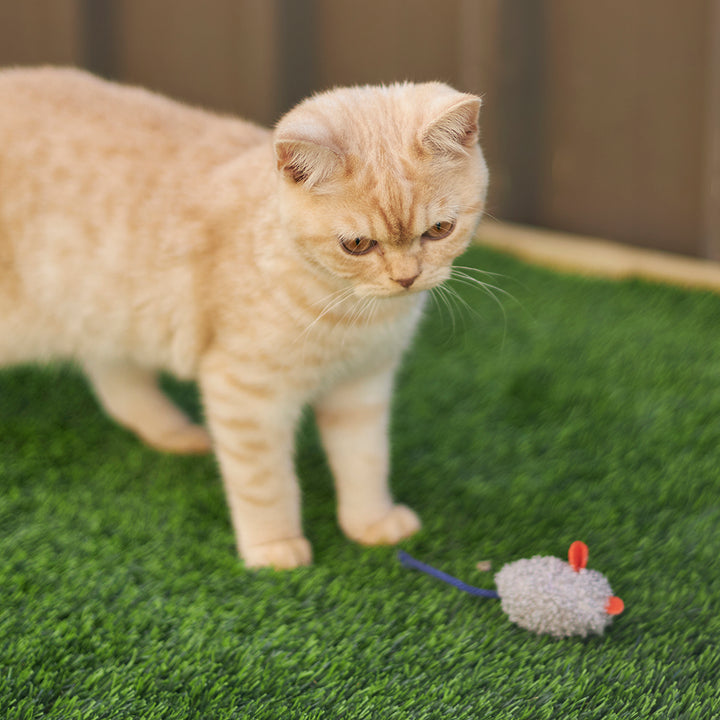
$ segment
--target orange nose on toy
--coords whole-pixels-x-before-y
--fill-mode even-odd
[[[611,596],[607,601],[605,606],[605,610],[607,614],[612,616],[621,614],[624,609],[624,603],[621,598],[616,596]]]

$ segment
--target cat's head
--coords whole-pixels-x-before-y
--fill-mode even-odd
[[[441,83],[405,84],[377,87],[371,86],[336,89],[307,99],[279,120],[274,137],[284,229],[308,261],[321,270],[352,285],[357,296],[393,296],[434,287],[448,278],[452,261],[468,246],[483,211],[488,181],[487,167],[478,144],[479,97],[459,92]]]

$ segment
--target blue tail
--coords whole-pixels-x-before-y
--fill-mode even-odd
[[[398,558],[400,562],[404,567],[418,570],[449,584],[463,591],[473,595],[485,598],[499,599],[499,594],[495,591],[478,588],[470,585],[450,575],[428,565],[414,558],[404,551],[400,550],[398,553]]]

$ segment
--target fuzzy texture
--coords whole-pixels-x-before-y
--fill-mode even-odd
[[[553,556],[535,556],[529,559],[522,559],[506,565],[494,576],[503,609],[511,621],[528,630],[541,634],[549,634],[556,637],[586,636],[590,633],[601,634],[613,618],[606,611],[606,604],[613,594],[607,579],[599,572],[583,568],[576,572],[567,562]]]
[[[479,99],[437,83],[339,89],[311,98],[285,115],[273,133],[249,123],[189,108],[148,92],[104,82],[77,70],[44,68],[0,72],[0,365],[52,359],[71,359],[83,367],[107,413],[157,448],[183,453],[209,450],[211,438],[159,392],[155,375],[160,369],[199,383],[213,446],[220,465],[239,549],[248,566],[294,567],[311,561],[311,550],[301,528],[299,490],[293,466],[294,428],[304,405],[313,405],[337,488],[339,522],[348,537],[365,544],[395,543],[419,529],[419,520],[408,507],[394,504],[388,486],[388,418],[394,374],[421,314],[426,291],[448,279],[452,260],[466,248],[482,214],[488,173],[477,142]],[[356,239],[365,254],[352,254],[345,248]]]

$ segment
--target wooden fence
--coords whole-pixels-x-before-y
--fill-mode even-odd
[[[490,212],[502,218],[720,259],[720,3],[715,0],[607,0],[596,4],[567,0],[183,0],[0,0],[0,61],[1,65],[48,63],[81,65],[107,77],[145,85],[191,102],[271,123],[297,100],[315,90],[338,84],[438,79],[484,96],[483,141],[492,171]]]

